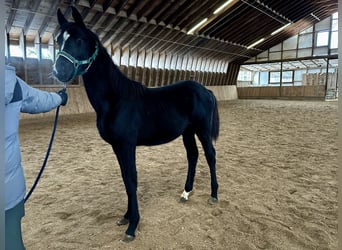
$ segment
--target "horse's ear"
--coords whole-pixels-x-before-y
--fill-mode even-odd
[[[63,24],[69,23],[68,22],[66,18],[65,18],[60,9],[59,8],[57,12],[58,22],[61,27]]]
[[[83,27],[85,27],[85,24],[84,23],[81,15],[75,7],[71,6],[72,10],[72,14],[73,18],[75,21],[75,23]]]

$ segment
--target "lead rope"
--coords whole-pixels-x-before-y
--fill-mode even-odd
[[[25,204],[29,198],[37,185],[42,175],[47,163],[49,157],[53,142],[57,126],[58,119],[59,113],[60,105],[59,105],[56,110],[54,124],[50,140],[46,154],[41,168],[37,177],[36,178],[34,183],[29,191],[25,196],[24,201]],[[64,89],[66,89],[66,86],[64,86]]]

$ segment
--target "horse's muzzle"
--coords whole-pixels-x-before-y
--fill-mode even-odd
[[[63,58],[57,58],[53,66],[53,76],[59,81],[63,83],[68,83],[72,81],[73,80],[74,70],[73,64]]]

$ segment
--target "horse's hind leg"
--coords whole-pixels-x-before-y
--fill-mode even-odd
[[[203,149],[204,150],[206,159],[210,169],[211,181],[211,196],[209,200],[207,201],[211,204],[215,204],[218,200],[218,194],[217,196],[218,188],[218,184],[216,174],[216,152],[214,147],[212,141],[211,137],[206,133],[202,133],[204,134],[197,134],[199,139],[201,142]]]
[[[184,202],[188,200],[189,193],[192,191],[195,176],[196,168],[198,157],[198,149],[196,144],[195,135],[191,127],[187,128],[183,134],[183,142],[186,150],[188,162],[188,171],[184,191],[181,197],[181,201]]]

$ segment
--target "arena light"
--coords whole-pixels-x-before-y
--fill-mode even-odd
[[[287,24],[283,26],[271,33],[272,36],[280,32],[286,28],[290,25],[292,24],[290,23]]]
[[[195,30],[196,30],[206,22],[207,22],[208,18],[205,18],[202,20],[187,32],[187,34],[193,34]]]
[[[222,11],[226,6],[233,2],[233,0],[229,0],[227,1],[215,10],[213,13],[215,15]]]
[[[263,39],[260,39],[247,47],[247,49],[249,49],[257,45],[258,44],[259,44],[265,40],[265,38],[261,38]]]

